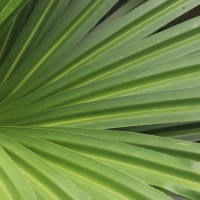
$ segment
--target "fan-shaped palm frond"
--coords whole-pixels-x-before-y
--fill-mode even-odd
[[[0,189],[0,200],[114,200],[165,200],[176,199],[180,197],[196,200],[200,199],[200,145],[190,141],[199,141],[200,99],[199,87],[200,61],[199,53],[200,47],[200,16],[170,26],[169,23],[191,10],[199,7],[199,0],[162,0],[158,1],[150,0],[131,0],[127,1],[107,0],[62,0],[58,1],[50,0],[43,0],[11,1],[3,0],[0,6]]]

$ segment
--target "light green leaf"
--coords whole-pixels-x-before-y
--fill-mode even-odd
[[[200,113],[200,56],[200,15],[194,13],[200,4],[199,0],[179,0],[175,1],[167,0],[130,0],[126,1],[110,0],[61,0],[57,1],[53,0],[1,0],[0,7],[0,191],[0,200],[107,200],[170,200],[184,197],[193,200],[200,200],[200,144],[191,141],[200,141],[199,129]],[[191,13],[193,17],[188,17]]]
[[[63,171],[66,171],[69,177],[73,176],[73,178],[92,184],[97,188],[111,195],[116,198],[125,199],[132,199],[150,200],[155,198],[170,199],[166,196],[160,192],[156,190],[141,182],[137,179],[132,176],[129,176],[122,172],[110,167],[109,165],[105,165],[100,162],[94,160],[82,155],[72,151],[67,148],[60,147],[51,143],[38,139],[37,140],[35,136],[31,137],[14,133],[16,132],[5,131],[1,130],[1,134],[6,135],[1,137],[1,145],[6,145],[3,138],[8,136],[9,134],[13,135],[13,139],[21,143],[34,152],[40,156],[45,160],[47,160],[49,164]],[[17,154],[23,155],[23,159],[25,159],[25,155],[29,153],[31,155],[31,163],[34,164],[34,156],[28,151],[23,150],[19,145],[15,144],[18,148]],[[6,148],[13,152],[12,142],[10,142]],[[63,183],[63,187],[75,195],[76,193],[74,192]],[[44,172],[49,175],[53,175],[49,170]],[[45,170],[41,163],[40,166],[40,171],[41,169]],[[23,163],[17,159],[14,161],[22,163],[23,168]],[[143,193],[144,187],[148,194]],[[73,198],[76,199],[84,199],[80,196],[79,198]],[[59,191],[55,189],[54,188],[53,192]],[[60,185],[61,181],[56,183]],[[23,141],[19,138],[23,137]],[[61,199],[65,199],[62,197],[60,196]],[[42,176],[40,180],[42,181]],[[56,181],[55,179],[52,180]]]

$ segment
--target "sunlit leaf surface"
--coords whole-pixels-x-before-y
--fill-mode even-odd
[[[173,200],[183,199],[200,200],[200,144],[195,142],[200,141],[200,77],[200,16],[191,17],[179,23],[180,17],[194,9],[199,10],[200,0],[179,0],[175,1],[167,0],[129,0],[125,1],[111,0],[15,0],[11,1],[1,0],[0,5],[0,200]],[[174,21],[179,18],[178,22]]]

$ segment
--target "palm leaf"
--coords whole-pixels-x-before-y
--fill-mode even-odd
[[[179,196],[194,200],[200,200],[200,144],[189,141],[199,141],[199,126],[200,114],[199,71],[200,29],[199,16],[192,18],[170,27],[169,23],[191,10],[200,4],[198,0],[180,0],[176,1],[164,0],[159,1],[149,0],[121,1],[113,0],[86,0],[80,3],[80,0],[40,1],[35,0],[25,1],[9,1],[3,0],[0,6],[0,117],[0,153],[1,157],[0,166],[0,190],[3,200],[20,200],[24,199],[53,200],[90,200],[114,199],[131,200],[179,199]]]
[[[0,36],[4,30],[5,32],[5,29],[19,13],[26,5],[29,1],[30,0],[18,0],[12,1],[6,0],[2,0],[0,7]]]

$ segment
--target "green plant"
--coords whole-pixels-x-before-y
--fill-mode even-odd
[[[116,199],[125,200],[133,199],[142,200],[167,200],[179,197],[172,197],[171,193],[194,200],[200,200],[200,145],[192,141],[199,141],[200,99],[199,83],[200,63],[200,17],[196,17],[161,31],[162,27],[200,4],[199,0],[162,0],[158,1],[150,0],[129,0],[117,9],[118,0],[49,0],[11,1],[3,0],[0,6],[0,147],[0,199],[5,200],[90,200],[112,200]]]

